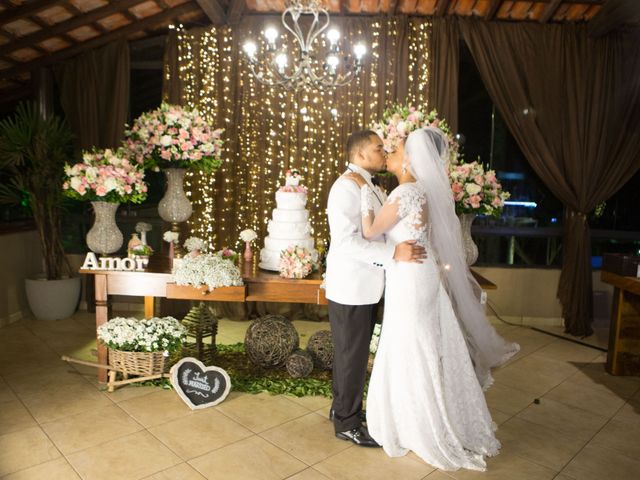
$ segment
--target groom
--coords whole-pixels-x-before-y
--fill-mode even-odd
[[[363,395],[370,342],[376,319],[377,307],[384,291],[384,267],[395,261],[420,262],[425,256],[425,250],[412,241],[401,243],[395,246],[387,245],[383,236],[368,242],[363,238],[361,228],[360,188],[345,175],[354,172],[359,173],[371,187],[377,199],[374,210],[377,214],[387,196],[372,183],[372,175],[386,168],[382,139],[372,130],[353,132],[348,139],[347,152],[349,164],[345,173],[335,181],[329,194],[327,211],[331,237],[326,270],[326,295],[329,305],[329,316],[334,347],[333,380],[333,401],[330,416],[334,423],[336,437],[350,441],[357,445],[371,447],[379,446],[371,437],[363,424],[364,416],[362,409]]]

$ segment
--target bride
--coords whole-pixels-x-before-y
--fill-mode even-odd
[[[374,219],[372,190],[357,173],[349,175],[361,188],[363,236],[369,239],[385,234],[388,242],[395,244],[411,239],[426,247],[428,257],[422,264],[397,262],[386,271],[384,320],[368,392],[366,417],[369,432],[389,456],[403,456],[411,449],[426,462],[442,470],[470,469],[482,471],[486,469],[485,456],[497,455],[501,445],[494,435],[495,429],[482,392],[493,383],[490,369],[503,363],[519,350],[519,346],[501,338],[487,320],[479,298],[481,290],[469,271],[465,259],[447,171],[448,148],[446,139],[439,128],[427,127],[413,131],[387,158],[387,170],[397,176],[399,184]]]

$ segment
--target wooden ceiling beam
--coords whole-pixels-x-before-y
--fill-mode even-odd
[[[84,25],[92,23],[99,19],[104,18],[127,9],[148,0],[119,0],[121,1],[111,2],[105,6],[91,11],[83,15],[69,19],[36,32],[14,39],[10,42],[0,45],[0,55],[39,43],[45,40],[53,37],[60,36],[66,32],[73,30]]]
[[[390,0],[389,7],[387,14],[389,16],[395,16],[397,15],[397,11],[400,0]]]
[[[447,13],[450,2],[450,0],[438,0],[438,2],[436,6],[434,15],[438,17],[442,17],[443,16]]]
[[[485,15],[484,19],[488,21],[493,20],[499,9],[502,4],[502,0],[491,0],[489,7],[486,14]]]
[[[231,0],[228,8],[227,15],[227,23],[230,25],[235,25],[239,24],[243,14],[246,8],[246,0]]]
[[[201,9],[208,17],[212,24],[217,25],[224,24],[226,19],[226,15],[224,10],[218,0],[195,0]]]
[[[598,37],[606,35],[626,25],[640,25],[640,9],[638,5],[638,0],[608,0],[600,9],[596,14],[588,23],[587,29],[590,36],[594,37]]]
[[[33,15],[47,9],[67,2],[67,0],[36,0],[25,3],[18,7],[5,10],[0,13],[0,25],[4,25],[13,21]]]
[[[126,38],[135,33],[165,22],[170,21],[182,15],[192,13],[200,9],[195,3],[187,2],[175,7],[137,21],[136,23],[130,24],[115,30],[105,35],[98,36],[84,42],[23,64],[20,64],[8,69],[0,70],[0,79],[13,77],[17,74],[37,68],[52,63],[69,58],[119,39]]]
[[[547,23],[551,19],[552,19],[554,15],[560,6],[563,0],[552,0],[545,8],[539,19],[539,23]]]

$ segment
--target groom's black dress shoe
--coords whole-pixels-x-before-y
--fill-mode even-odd
[[[350,441],[356,445],[366,447],[372,447],[377,448],[382,447],[370,436],[366,427],[361,426],[357,428],[342,432],[338,432],[334,435],[340,439]]]
[[[366,412],[364,411],[360,411],[358,415],[359,419],[364,423],[366,423]],[[332,421],[334,420],[335,416],[335,411],[334,409],[330,409],[329,416],[329,420]]]

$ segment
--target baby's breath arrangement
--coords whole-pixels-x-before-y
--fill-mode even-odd
[[[206,284],[210,290],[221,287],[236,286],[241,286],[243,283],[239,268],[232,262],[224,259],[220,256],[216,254],[205,254],[195,257],[186,257],[175,270],[174,275],[175,282],[179,285],[188,285],[199,287]]]

